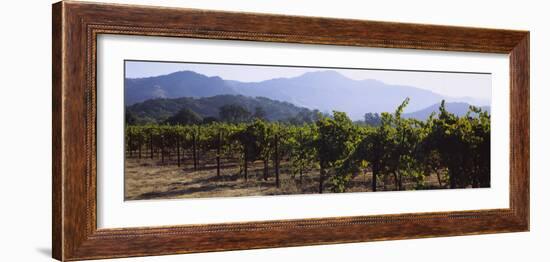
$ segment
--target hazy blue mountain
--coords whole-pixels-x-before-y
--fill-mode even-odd
[[[293,118],[306,116],[311,117],[315,114],[307,108],[298,107],[287,102],[282,102],[273,100],[263,97],[249,97],[241,95],[218,95],[216,96],[198,98],[188,97],[175,98],[171,99],[161,98],[152,99],[131,105],[125,109],[134,116],[141,122],[155,122],[159,123],[174,115],[182,109],[186,108],[198,114],[202,117],[213,117],[218,118],[219,114],[219,107],[226,105],[238,105],[243,107],[251,113],[255,113],[256,107],[261,107],[265,113],[265,118],[270,121],[286,121]]]
[[[361,119],[366,112],[380,112],[393,111],[406,97],[410,97],[411,101],[406,111],[416,111],[442,100],[444,97],[429,91],[409,86],[389,85],[376,80],[365,80],[359,81],[348,78],[334,71],[319,71],[309,73],[293,78],[279,78],[256,83],[243,83],[234,81],[230,82],[236,91],[244,95],[255,96],[259,95],[282,101],[287,101],[299,106],[310,108],[316,108],[324,112],[329,112],[333,110],[344,111],[353,119]]]
[[[300,76],[291,78],[279,78],[258,82],[242,82],[222,79],[218,77],[209,77],[190,71],[183,71],[161,76],[135,79],[125,79],[125,104],[130,105],[153,98],[204,97],[226,94],[239,94],[252,97],[265,97],[270,99],[288,102],[300,107],[315,109],[329,113],[333,110],[344,111],[353,119],[362,119],[365,112],[393,112],[398,105],[408,96],[411,100],[405,112],[415,112],[437,103],[444,99],[454,102],[459,102],[455,99],[445,97],[427,90],[409,86],[391,85],[375,80],[356,80],[350,79],[333,70],[306,73]],[[477,104],[472,99],[464,98],[467,103]]]
[[[448,97],[444,100],[447,102],[452,103],[466,103],[471,105],[480,106],[486,106],[490,105],[491,102],[490,99],[485,99],[469,97]]]
[[[439,109],[440,103],[438,103],[430,106],[421,110],[415,112],[402,114],[404,118],[413,118],[421,120],[425,120],[429,117],[431,113],[435,112],[437,116]],[[468,112],[470,105],[467,103],[462,103],[452,102],[450,103],[445,103],[446,110],[458,116],[464,116]],[[490,113],[491,111],[489,106],[483,106],[482,109]]]
[[[141,78],[125,78],[125,104],[129,105],[154,98],[167,98],[190,97],[205,97],[226,94],[238,94],[228,86],[224,80],[219,77],[210,77],[190,71],[180,71],[171,74],[153,77]]]

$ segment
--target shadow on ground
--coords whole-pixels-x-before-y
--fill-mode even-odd
[[[36,251],[41,254],[49,258],[53,257],[52,256],[52,252],[51,248],[47,247],[39,247],[41,248],[37,248]]]

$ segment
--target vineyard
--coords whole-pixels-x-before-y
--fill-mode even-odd
[[[127,124],[125,137],[126,141],[125,198],[129,200],[144,199],[260,195],[294,194],[336,192],[352,192],[490,187],[490,114],[473,106],[465,116],[460,117],[446,111],[444,100],[438,111],[424,121],[401,116],[409,100],[407,99],[392,113],[381,113],[373,123],[354,123],[344,112],[335,112],[331,115],[319,115],[312,121],[298,124],[278,121],[267,121],[259,117],[189,124],[183,124],[168,120],[161,124]]]

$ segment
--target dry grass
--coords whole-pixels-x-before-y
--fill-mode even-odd
[[[131,200],[218,197],[247,196],[292,194],[305,194],[318,193],[318,169],[304,174],[301,184],[298,175],[290,175],[288,163],[281,163],[280,188],[276,188],[274,169],[270,166],[268,180],[263,180],[263,163],[259,161],[249,165],[248,181],[245,181],[243,174],[239,174],[239,166],[234,162],[223,162],[220,177],[216,173],[216,167],[214,163],[205,163],[198,171],[194,171],[190,161],[182,162],[182,167],[178,167],[174,160],[166,160],[163,165],[158,159],[138,159],[133,158],[125,160],[125,200]],[[364,192],[371,191],[371,180],[373,176],[369,173],[358,175],[350,182],[346,192]],[[379,181],[379,191],[396,189],[392,181]],[[437,177],[433,175],[428,177],[426,183],[429,187],[438,188]],[[405,183],[405,188],[410,189],[414,187],[414,183],[409,181]],[[325,191],[330,191],[325,185]]]

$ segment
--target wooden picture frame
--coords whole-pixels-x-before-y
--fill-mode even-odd
[[[529,32],[491,29],[304,17],[211,11],[189,9],[105,4],[64,1],[53,5],[53,44],[52,48],[53,76],[52,85],[53,125],[53,232],[52,237],[53,257],[61,261],[248,249],[432,237],[529,231]],[[98,229],[96,211],[96,43],[98,34],[112,34],[238,40],[352,46],[494,53],[509,54],[510,61],[510,207],[505,209],[384,215],[215,224],[113,229]]]

